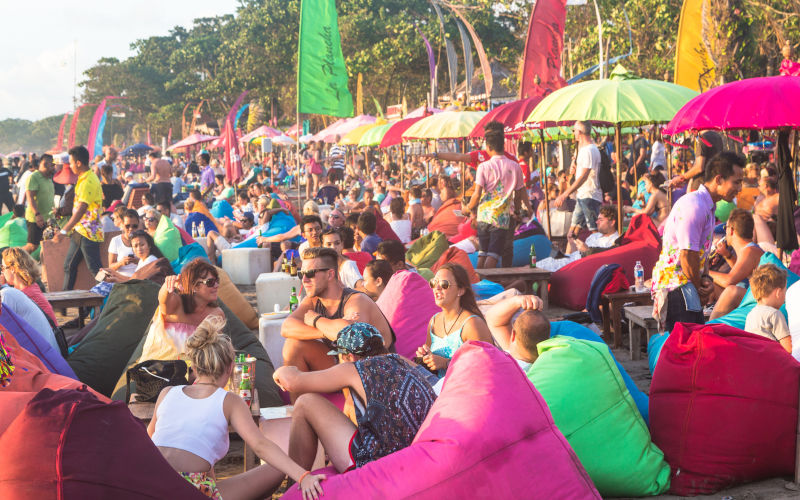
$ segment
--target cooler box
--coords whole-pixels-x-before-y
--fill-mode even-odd
[[[222,251],[222,267],[228,274],[235,285],[253,285],[260,274],[270,272],[272,262],[269,248],[233,248]]]
[[[258,314],[270,313],[274,311],[274,304],[279,304],[279,310],[288,310],[291,288],[295,287],[299,298],[302,293],[302,284],[300,279],[283,272],[273,272],[260,274],[255,281],[257,301]]]

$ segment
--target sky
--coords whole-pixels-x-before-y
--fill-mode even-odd
[[[169,30],[177,25],[191,27],[193,19],[235,13],[238,1],[231,0],[0,0],[0,17],[3,21],[0,37],[0,119],[19,118],[34,120],[71,111],[73,107],[74,71],[77,67],[77,83],[84,79],[82,73],[103,57],[115,57],[122,60],[132,55],[130,44],[138,39],[169,34]],[[80,87],[77,91],[80,100]]]

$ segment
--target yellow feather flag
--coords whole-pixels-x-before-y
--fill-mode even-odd
[[[716,78],[714,64],[703,41],[703,17],[704,13],[703,4],[706,0],[684,0],[681,12],[676,51],[675,73],[674,78],[675,83],[700,92],[707,90],[714,85]]]
[[[362,73],[358,73],[357,80],[357,107],[356,116],[363,115],[363,98],[362,77]]]

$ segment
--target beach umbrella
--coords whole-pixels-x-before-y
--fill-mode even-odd
[[[292,146],[298,143],[293,139],[287,135],[281,135],[276,137],[272,138],[272,141],[274,145],[288,146]]]
[[[18,150],[7,155],[6,154],[7,158],[15,158],[23,156],[25,153],[22,151]]]
[[[309,143],[313,138],[313,135],[311,134],[307,134],[300,137],[299,138],[297,142],[305,144]]]
[[[172,150],[191,146],[216,140],[219,136],[212,136],[201,134],[195,133],[168,147],[167,150]]]
[[[359,147],[367,147],[378,146],[381,142],[387,131],[392,127],[393,123],[386,123],[386,124],[375,126],[364,133],[358,144]]]
[[[273,138],[282,135],[281,131],[265,125],[263,125],[244,135],[240,138],[240,142],[252,142],[254,139],[262,137],[268,137]]]
[[[359,126],[355,128],[342,137],[339,143],[341,145],[358,145],[358,144],[365,133],[374,128],[386,124],[385,120],[381,119],[377,119],[374,123]]]
[[[402,143],[402,136],[409,127],[426,117],[421,116],[419,117],[406,118],[392,124],[385,133],[379,144],[380,149],[400,144]]]
[[[152,147],[144,143],[140,143],[127,147],[119,154],[124,157],[131,156],[140,156],[144,155],[153,150]]]
[[[369,115],[359,115],[359,116],[352,118],[340,120],[323,130],[313,136],[311,140],[318,141],[323,141],[327,143],[332,143],[336,140],[336,136],[344,137],[348,133],[354,129],[363,125],[375,123],[376,117]]]
[[[444,110],[437,108],[431,108],[426,105],[415,109],[409,112],[404,118],[421,118],[433,114],[440,113]]]
[[[451,139],[467,137],[481,119],[487,113],[480,111],[447,111],[429,116],[415,123],[408,128],[403,135],[403,139]]]
[[[487,112],[470,133],[468,137],[475,138],[483,138],[485,133],[484,128],[486,124],[492,121],[499,121],[503,124],[507,134],[514,133],[516,127],[526,119],[541,100],[542,96],[536,96],[503,104]],[[515,133],[522,133],[521,129],[517,128]]]

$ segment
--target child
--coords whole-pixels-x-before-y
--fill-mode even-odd
[[[748,314],[746,319],[745,330],[750,333],[763,336],[779,342],[787,352],[792,353],[792,342],[786,318],[778,309],[784,304],[786,295],[787,272],[773,264],[766,264],[758,267],[753,273],[750,279],[750,287],[757,304]]]

